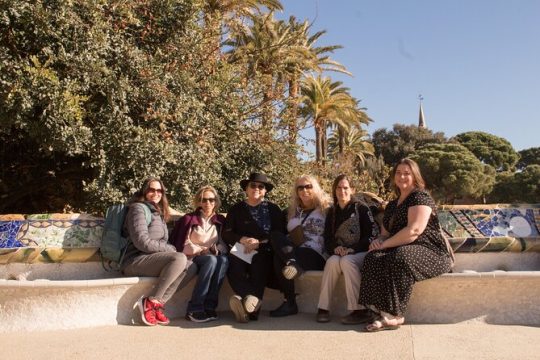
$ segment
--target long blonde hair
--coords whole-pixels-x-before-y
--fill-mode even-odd
[[[325,214],[329,207],[331,202],[331,198],[321,187],[318,181],[314,176],[304,174],[297,177],[292,188],[290,198],[288,212],[288,220],[294,217],[296,213],[297,208],[301,206],[301,201],[298,195],[297,187],[299,182],[302,180],[306,180],[308,182],[313,185],[312,191],[315,208],[319,208],[322,213]]]

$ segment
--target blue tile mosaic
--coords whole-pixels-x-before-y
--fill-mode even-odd
[[[0,248],[15,248],[25,246],[21,242],[17,240],[17,235],[21,227],[25,221],[0,221]]]
[[[104,219],[84,214],[39,214],[23,216],[24,215],[0,215],[0,263],[78,262],[99,261],[98,251],[101,241]],[[493,205],[486,208],[476,205],[469,206],[446,207],[437,212],[443,230],[455,251],[461,253],[492,252],[540,252],[540,208],[536,206],[507,207],[497,208]]]

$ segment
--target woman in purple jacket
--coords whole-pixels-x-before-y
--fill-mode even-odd
[[[194,198],[193,203],[196,210],[182,217],[176,224],[171,237],[173,245],[188,258],[197,269],[198,277],[190,300],[187,307],[186,319],[195,322],[201,323],[217,319],[216,309],[218,304],[218,296],[228,267],[227,248],[221,239],[221,232],[225,217],[216,213],[221,204],[217,191],[212,186],[205,186],[198,190]]]

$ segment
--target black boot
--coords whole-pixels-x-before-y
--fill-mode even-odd
[[[298,309],[297,305],[295,301],[291,301],[285,300],[278,308],[272,311],[270,311],[270,317],[282,317],[292,315],[294,315],[298,313]]]

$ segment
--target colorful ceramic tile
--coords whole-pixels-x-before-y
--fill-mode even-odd
[[[462,251],[461,247],[466,243],[467,239],[468,238],[448,238],[450,245],[454,251],[455,252],[466,252],[467,247],[465,247]]]
[[[477,237],[482,237],[483,235],[477,228],[474,223],[471,219],[464,211],[460,210],[458,211],[451,211],[450,213],[454,216],[458,223],[460,223],[463,227],[468,233],[468,236]],[[462,237],[465,234],[456,234],[456,236]]]
[[[466,240],[462,242],[462,243],[457,250],[458,252],[467,253],[474,253],[478,252],[483,248],[486,246],[490,239],[488,238],[467,238]]]
[[[540,233],[540,209],[532,209],[535,226],[538,233]]]
[[[87,214],[33,214],[24,219],[24,215],[0,215],[0,264],[17,263],[51,263],[99,261],[98,251],[101,240],[104,219]],[[474,205],[472,206],[443,206],[438,213],[440,223],[454,250],[461,253],[488,252],[522,252],[531,251],[540,252],[540,206]]]
[[[101,241],[103,220],[97,221],[82,221],[78,220],[66,221],[59,221],[49,220],[45,221],[37,220],[30,220],[27,227],[21,228],[21,233],[24,232],[20,237],[21,242],[27,244],[36,244],[41,247],[99,247]]]
[[[516,239],[508,237],[491,237],[484,247],[479,250],[479,252],[499,252],[508,251],[509,249],[513,249],[512,245],[520,243]]]
[[[14,248],[24,246],[17,238],[17,234],[25,222],[25,221],[16,220],[14,221],[0,221],[0,248]]]
[[[0,222],[6,221],[21,220],[25,220],[25,216],[21,214],[3,214],[5,215],[0,215]]]

